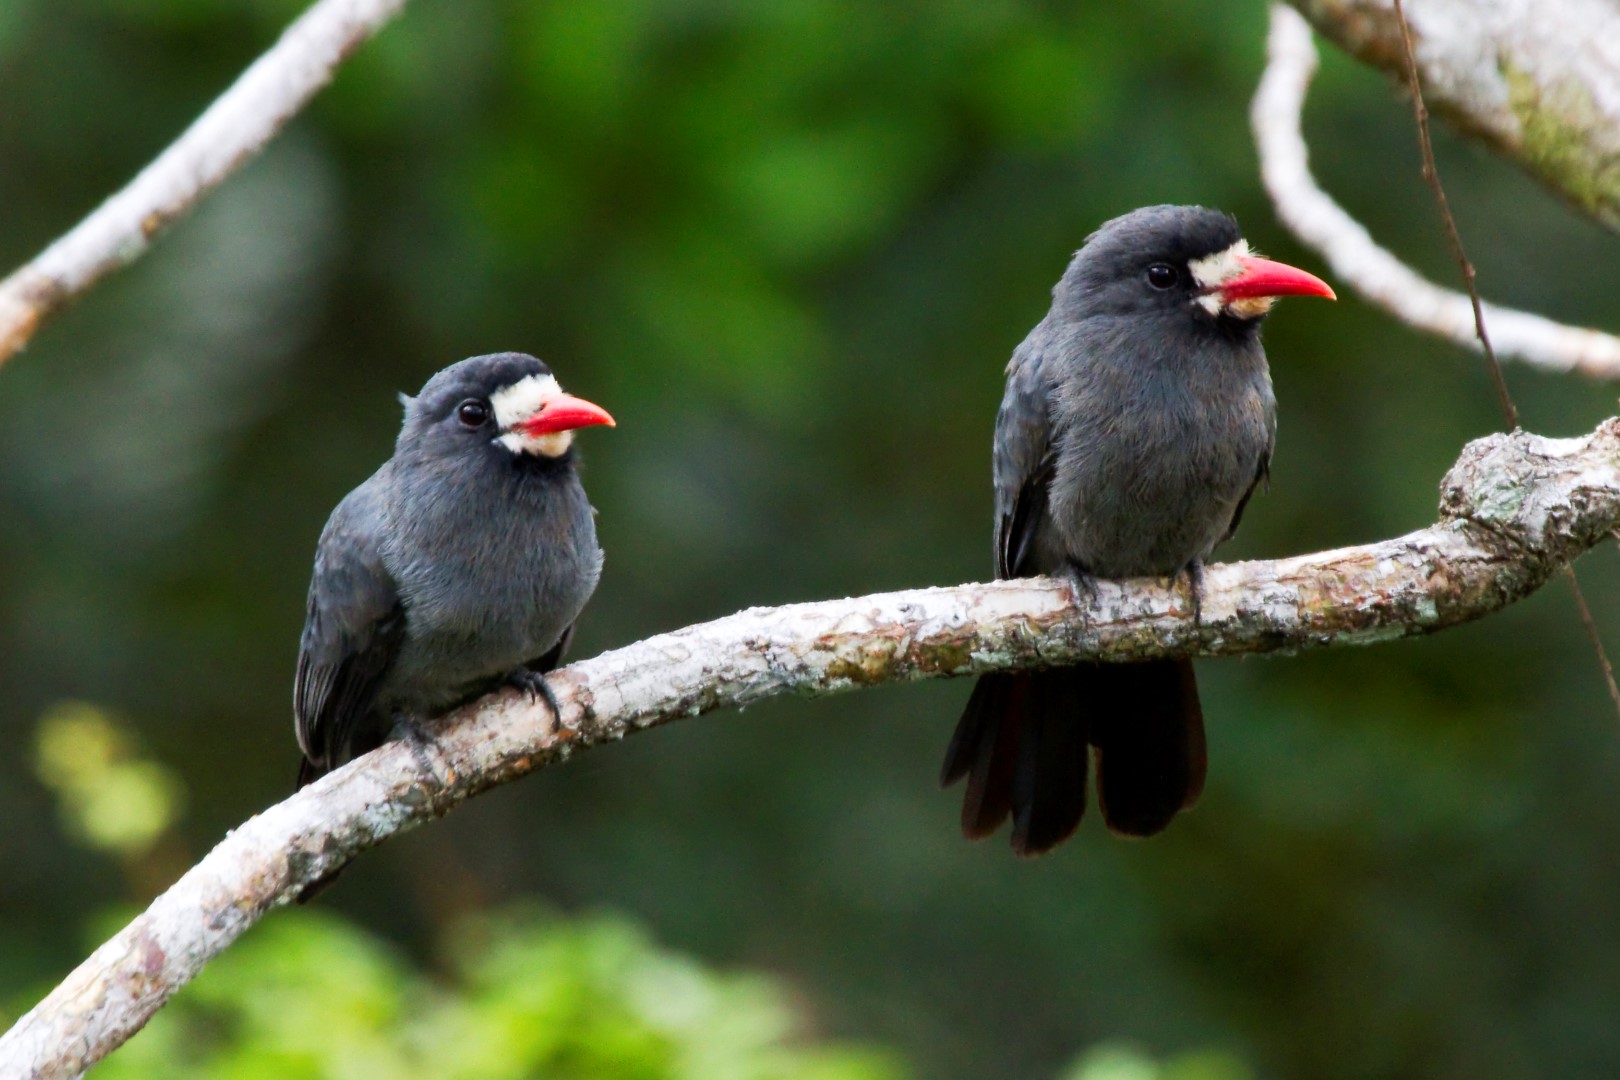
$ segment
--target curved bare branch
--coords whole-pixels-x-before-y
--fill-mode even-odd
[[[144,255],[155,236],[265,146],[332,77],[337,66],[404,6],[405,0],[318,0],[251,66],[183,134],[122,189],[28,263],[0,282],[0,364],[24,347],[43,321],[111,272]]]
[[[1538,589],[1550,575],[1620,525],[1620,424],[1617,417],[1582,438],[1552,440],[1517,432],[1471,443],[1443,482],[1439,523],[1392,540],[1281,560],[1219,565],[1206,570],[1202,618],[1194,624],[1184,589],[1151,579],[1103,583],[1081,604],[1067,583],[1042,579],[916,590],[748,611],[647,639],[569,666],[550,677],[561,707],[561,724],[542,706],[511,690],[492,695],[440,721],[428,746],[386,745],[243,824],[0,1038],[0,1075],[36,1078],[75,1076],[127,1039],[174,993],[258,919],[366,848],[445,813],[475,794],[598,744],[666,722],[790,693],[821,696],[875,684],[1098,659],[1121,660],[1167,654],[1222,655],[1372,643],[1437,630],[1484,616]]]
[[[1324,258],[1337,276],[1368,301],[1405,323],[1477,351],[1480,347],[1469,297],[1426,280],[1376,243],[1367,230],[1322,190],[1310,172],[1301,123],[1305,94],[1319,62],[1308,23],[1289,7],[1272,4],[1267,66],[1250,110],[1264,181],[1281,219],[1298,238]],[[1568,326],[1535,314],[1487,303],[1483,306],[1498,354],[1558,372],[1573,371],[1605,379],[1620,379],[1620,338],[1594,330]]]
[[[1417,65],[1429,104],[1458,128],[1475,135],[1612,230],[1620,232],[1620,8],[1610,0],[1425,0],[1407,5]],[[1392,0],[1289,0],[1320,32],[1353,56],[1405,82],[1405,54]]]

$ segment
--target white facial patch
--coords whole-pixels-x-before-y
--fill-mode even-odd
[[[499,427],[504,431],[518,422],[530,417],[549,401],[562,393],[555,377],[549,374],[535,374],[526,377],[513,384],[498,389],[489,398]]]
[[[1243,273],[1243,259],[1251,255],[1247,241],[1241,238],[1226,249],[1211,255],[1189,261],[1188,266],[1196,285],[1201,293],[1195,301],[1212,315],[1220,315],[1223,306],[1219,293],[1219,287]],[[1244,298],[1231,305],[1231,312],[1241,317],[1252,317],[1267,312],[1271,305],[1271,298]],[[1257,301],[1263,301],[1263,306],[1257,311],[1251,311]]]
[[[490,402],[499,428],[505,433],[496,440],[513,453],[536,453],[549,457],[557,457],[567,451],[572,441],[573,431],[565,431],[533,436],[510,430],[514,425],[530,418],[548,402],[563,393],[555,377],[549,374],[534,374],[491,393]]]

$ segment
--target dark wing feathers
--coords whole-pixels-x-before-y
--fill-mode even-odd
[[[1053,456],[1049,445],[1048,388],[1039,349],[1030,343],[1043,333],[1044,322],[1019,346],[1008,365],[1006,391],[997,417],[993,461],[996,502],[995,552],[997,577],[1012,578],[1040,572],[1042,568],[1030,566],[1036,532],[1046,517],[1047,495],[1053,467]]]
[[[1268,443],[1259,460],[1254,479],[1237,504],[1228,528],[1222,537],[1221,542],[1228,540],[1237,532],[1245,510],[1256,489],[1269,482],[1269,468],[1274,442],[1274,434],[1273,441]]]
[[[1005,579],[1029,576],[1042,572],[1032,564],[1036,532],[1047,513],[1049,483],[1052,477],[1052,461],[1049,455],[1014,493],[1009,511],[998,516],[996,530],[997,577]]]
[[[300,785],[351,756],[351,741],[369,713],[376,688],[396,654],[404,625],[403,610],[392,579],[382,565],[378,532],[381,520],[376,477],[349,494],[336,508],[323,531],[317,550],[295,678],[294,705],[297,737],[306,759],[300,775]]]

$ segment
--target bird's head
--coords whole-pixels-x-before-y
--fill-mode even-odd
[[[1253,254],[1230,215],[1201,207],[1157,206],[1143,208],[1105,223],[1087,239],[1054,291],[1055,309],[1069,318],[1097,314],[1185,314],[1195,319],[1216,320],[1231,327],[1255,326],[1280,296],[1298,295],[1336,298],[1330,286],[1310,273]]]
[[[592,425],[614,426],[614,420],[602,407],[564,392],[545,363],[524,353],[500,353],[466,359],[435,374],[415,398],[403,397],[407,416],[400,438],[401,447],[414,444],[447,446],[470,445],[498,447],[515,456],[528,455],[541,459],[558,460],[568,453],[575,430]]]

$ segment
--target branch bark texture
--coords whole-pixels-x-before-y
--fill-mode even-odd
[[[144,255],[154,237],[244,163],[252,159],[311,98],[330,81],[337,66],[404,6],[405,0],[318,0],[169,147],[122,189],[35,258],[0,282],[0,364],[23,348],[41,323],[107,274]]]
[[[1274,3],[1268,40],[1268,63],[1252,105],[1251,119],[1259,152],[1262,178],[1283,223],[1330,265],[1336,279],[1349,284],[1361,297],[1407,324],[1476,351],[1480,349],[1470,299],[1465,294],[1436,285],[1412,270],[1374,240],[1371,234],[1318,185],[1310,170],[1301,124],[1305,95],[1319,62],[1309,26],[1293,9]],[[1484,311],[1496,353],[1551,371],[1575,371],[1598,378],[1620,379],[1620,338],[1599,331],[1562,324],[1533,313],[1486,303]]]
[[[1201,621],[1193,622],[1185,588],[1150,579],[1102,583],[1082,598],[1065,582],[1041,579],[923,589],[746,611],[648,639],[569,666],[551,676],[562,716],[512,690],[498,693],[441,720],[427,746],[390,743],[244,823],[115,937],[108,941],[0,1039],[0,1076],[55,1079],[79,1074],[135,1033],[164,1002],[258,919],[337,866],[392,835],[442,815],[472,796],[589,747],[670,721],[790,693],[817,696],[884,683],[1094,660],[1124,660],[1169,654],[1224,655],[1370,643],[1430,632],[1479,618],[1535,591],[1558,569],[1620,526],[1620,417],[1582,437],[1553,440],[1518,432],[1471,443],[1443,482],[1439,522],[1428,528],[1383,542],[1279,560],[1219,565],[1207,569]]]
[[[1427,102],[1459,128],[1477,136],[1611,229],[1620,232],[1620,8],[1608,0],[1425,0],[1407,5],[1417,62]],[[1405,78],[1404,52],[1392,0],[1289,0],[1320,32],[1351,54],[1402,82]]]

